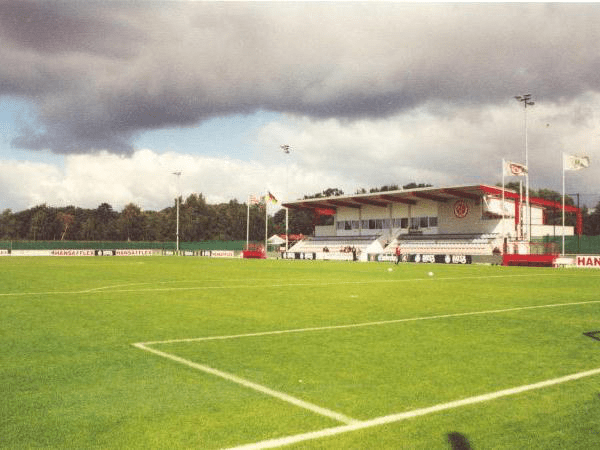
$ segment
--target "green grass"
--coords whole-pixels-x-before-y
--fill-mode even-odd
[[[224,339],[153,344],[149,347],[225,372],[362,421],[600,368],[600,342],[582,334],[600,329],[600,303],[562,305],[570,303],[599,301],[600,276],[596,271],[482,266],[400,265],[303,261],[215,260],[186,257],[50,258],[0,257],[1,429],[1,448],[224,448],[335,427],[339,422],[208,373],[133,347],[133,343],[314,328],[322,329]],[[558,385],[379,426],[306,441],[288,447],[308,449],[449,448],[448,433],[463,434],[473,448],[545,448],[586,449],[600,447],[600,374]],[[389,322],[357,327],[326,328],[372,322]]]

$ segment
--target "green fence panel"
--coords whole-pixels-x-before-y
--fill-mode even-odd
[[[565,236],[565,254],[600,254],[600,236]],[[558,246],[559,251],[562,251],[562,236],[546,236],[542,238],[535,239],[534,242],[553,243]]]

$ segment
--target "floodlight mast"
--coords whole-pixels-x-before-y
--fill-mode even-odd
[[[525,139],[525,165],[527,169],[526,178],[526,202],[527,228],[528,240],[531,240],[531,211],[530,204],[529,181],[529,174],[528,145],[527,111],[527,107],[535,105],[535,102],[531,101],[531,94],[524,94],[522,95],[518,95],[514,97],[519,102],[523,103],[524,107],[524,117]]]
[[[179,242],[179,209],[180,185],[179,180],[180,182],[181,171],[177,171],[172,173],[172,174],[177,176],[177,182],[176,205],[176,248],[178,254],[180,249]]]
[[[288,226],[289,228],[289,210],[286,206],[285,209],[285,250],[287,254],[289,243],[288,236],[289,232]],[[289,165],[286,160],[286,191],[285,195],[287,201],[289,196]],[[285,154],[289,155],[291,150],[289,145],[281,145],[280,147]]]

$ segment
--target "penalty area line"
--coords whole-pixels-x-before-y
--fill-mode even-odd
[[[293,333],[300,333],[331,330],[346,329],[374,326],[388,325],[401,323],[434,320],[491,314],[496,314],[529,310],[548,308],[594,304],[600,303],[600,300],[592,301],[575,302],[552,304],[527,306],[490,310],[475,311],[428,316],[415,317],[349,324],[333,325],[282,330],[278,330],[240,334],[211,336],[194,338],[184,338],[156,341],[144,342],[143,345],[152,345],[219,340],[223,340],[286,334]]]
[[[171,360],[195,369],[224,379],[286,402],[339,422],[346,424],[350,424],[357,423],[358,421],[342,414],[319,406],[302,400],[284,393],[250,381],[232,374],[215,369],[211,367],[196,363],[169,353],[163,352],[149,347],[142,343],[131,344],[139,349],[146,351]]]
[[[323,429],[316,431],[261,441],[230,448],[226,450],[255,450],[275,448],[311,440],[318,439],[387,424],[393,423],[442,411],[469,405],[486,402],[501,398],[548,387],[583,378],[600,374],[600,367],[592,370],[577,373],[532,384],[520,386],[498,391],[419,409],[380,417],[373,419],[341,426]]]

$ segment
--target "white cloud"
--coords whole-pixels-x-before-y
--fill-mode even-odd
[[[234,199],[245,203],[249,194],[264,194],[268,189],[280,199],[288,198],[286,194],[287,187],[298,196],[319,191],[328,186],[337,186],[343,181],[342,177],[325,175],[316,171],[308,173],[296,164],[285,167],[284,161],[277,163],[250,163],[225,157],[221,158],[189,155],[172,152],[160,154],[147,149],[137,151],[129,158],[105,152],[94,154],[66,156],[64,169],[50,163],[35,163],[9,160],[0,161],[0,188],[2,195],[0,210],[10,208],[17,211],[45,203],[49,206],[64,206],[71,205],[87,208],[95,208],[104,201],[119,210],[129,203],[134,203],[144,209],[159,210],[172,205],[177,194],[178,181],[173,172],[180,171],[179,188],[183,199],[193,193],[202,193],[209,203],[227,202]]]
[[[325,178],[339,176],[345,186],[350,185],[349,193],[359,187],[373,187],[388,184],[404,184],[410,182],[425,182],[440,186],[452,184],[483,183],[493,184],[501,180],[501,158],[524,162],[525,158],[523,107],[509,97],[503,104],[497,105],[444,107],[431,103],[412,111],[383,119],[348,121],[335,119],[321,120],[290,116],[286,119],[270,123],[260,130],[259,140],[264,147],[273,142],[284,142],[292,147],[292,156],[305,172],[317,171],[326,174]],[[561,152],[584,153],[600,163],[600,151],[597,142],[599,136],[600,112],[596,106],[600,101],[600,94],[587,93],[570,102],[560,103],[540,102],[528,110],[528,151],[532,188],[561,189]],[[570,180],[572,189],[589,193],[595,189],[594,181],[600,171],[600,164],[578,174],[579,178]]]

